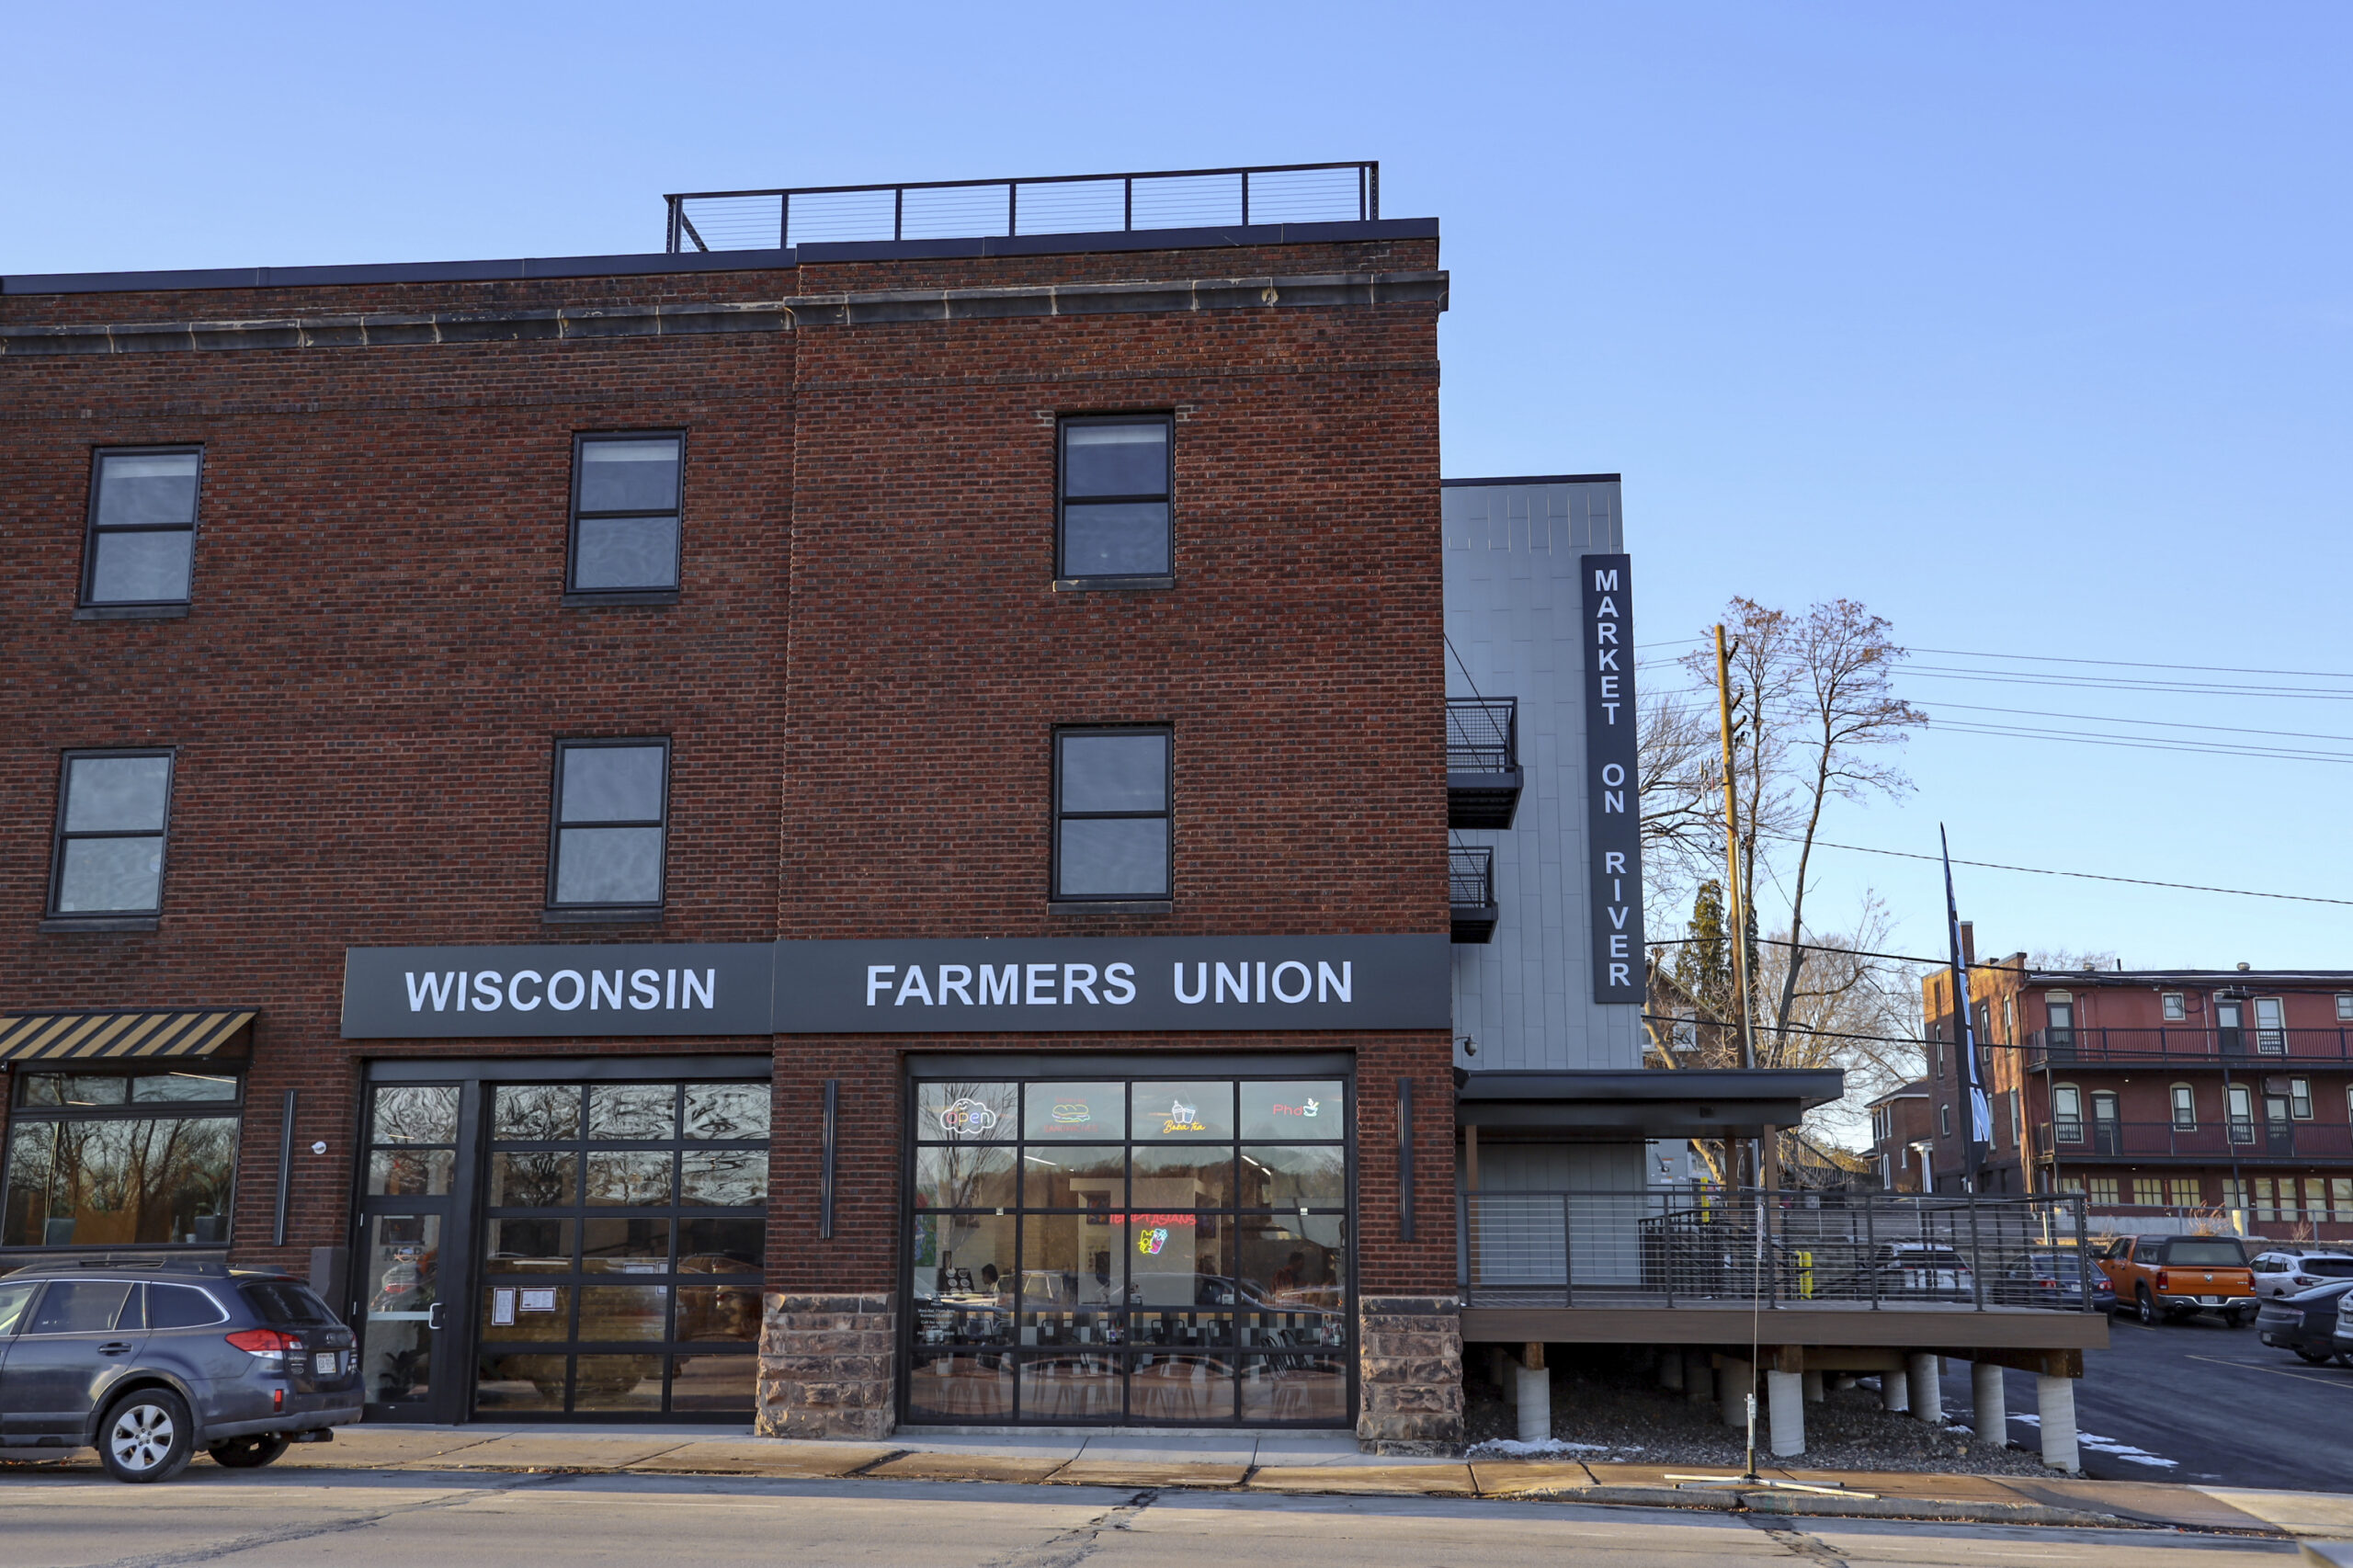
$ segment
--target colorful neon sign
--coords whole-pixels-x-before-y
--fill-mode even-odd
[[[942,1128],[953,1137],[979,1137],[993,1130],[999,1121],[998,1113],[984,1104],[970,1097],[961,1097],[938,1111],[938,1118]]]

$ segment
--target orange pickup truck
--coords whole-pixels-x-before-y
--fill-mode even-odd
[[[2143,1235],[2118,1238],[2098,1261],[2114,1288],[2118,1305],[2136,1310],[2142,1324],[2150,1324],[2202,1311],[2215,1311],[2234,1329],[2252,1322],[2257,1309],[2254,1283],[2242,1242],[2230,1236]]]

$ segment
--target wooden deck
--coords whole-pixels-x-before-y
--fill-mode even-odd
[[[2077,1351],[2108,1347],[2110,1323],[2107,1313],[1928,1302],[1825,1302],[1763,1308],[1722,1299],[1700,1301],[1611,1294],[1605,1304],[1562,1305],[1560,1291],[1529,1290],[1518,1301],[1497,1290],[1483,1288],[1462,1312],[1461,1336],[1466,1343],[1745,1345],[1753,1340],[1777,1346],[1870,1346],[1957,1352],[1975,1349]]]

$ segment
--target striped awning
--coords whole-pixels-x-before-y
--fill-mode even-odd
[[[123,1011],[0,1015],[0,1062],[13,1066],[39,1062],[161,1059],[208,1056],[220,1050],[257,1016],[255,1008],[198,1011]]]

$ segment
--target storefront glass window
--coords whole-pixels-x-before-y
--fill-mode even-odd
[[[1350,1403],[1349,1149],[1346,1080],[1155,1079],[917,1082],[910,1210],[908,1421],[1345,1425]]]
[[[225,1244],[228,1232],[238,1129],[238,1078],[219,1073],[63,1074],[19,1073],[17,1099],[8,1127],[5,1216],[0,1216],[0,1246],[82,1247],[126,1244]]]

